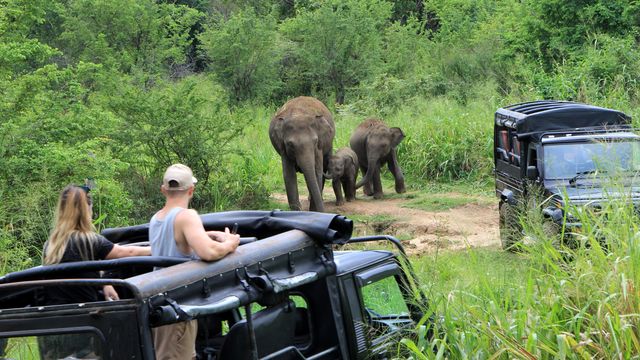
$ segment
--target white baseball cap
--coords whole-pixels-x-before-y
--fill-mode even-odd
[[[192,170],[188,166],[181,164],[174,164],[169,166],[165,172],[163,179],[163,185],[165,189],[170,191],[179,190],[186,190],[192,186],[197,183],[197,179],[193,175]]]

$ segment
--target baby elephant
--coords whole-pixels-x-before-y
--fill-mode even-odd
[[[356,153],[348,147],[345,147],[338,150],[335,154],[330,157],[328,165],[327,171],[324,175],[327,179],[332,179],[332,183],[336,198],[336,205],[339,206],[344,204],[344,200],[341,187],[341,183],[344,190],[345,196],[347,201],[355,200],[356,186],[356,179],[358,171],[358,159]]]

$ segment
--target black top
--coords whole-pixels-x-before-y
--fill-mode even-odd
[[[537,101],[512,105],[500,109],[496,112],[495,121],[496,125],[516,128],[518,139],[533,137],[539,140],[540,135],[549,131],[569,129],[604,127],[619,127],[630,126],[632,118],[620,111],[580,103],[548,100],[550,101]]]
[[[66,287],[48,287],[46,291],[45,302],[48,305],[91,302],[98,301],[98,291],[95,287],[79,286],[70,286]],[[64,263],[88,260],[104,260],[109,253],[113,249],[114,244],[101,235],[96,235],[96,238],[90,242],[91,246],[88,256],[93,256],[89,259],[83,259],[78,244],[80,243],[75,236],[71,238],[63,255],[60,263]],[[89,272],[78,273],[73,275],[74,278],[100,278],[100,274],[96,271],[87,271]]]
[[[343,244],[351,238],[353,227],[353,221],[343,216],[335,214],[306,211],[284,211],[276,210],[270,211],[248,210],[246,211],[228,211],[200,215],[204,226],[205,230],[215,230],[224,231],[224,227],[233,228],[234,224],[238,224],[238,234],[244,237],[256,237],[260,239],[275,235],[290,230],[295,229],[303,231],[319,243],[324,244]],[[101,232],[106,238],[115,243],[128,243],[148,241],[149,223],[140,225],[118,228],[105,229]]]

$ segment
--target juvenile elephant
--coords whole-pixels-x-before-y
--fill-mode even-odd
[[[364,176],[356,185],[356,189],[364,186],[364,194],[371,195],[376,199],[381,199],[383,195],[382,185],[380,175],[381,167],[385,162],[395,179],[395,189],[397,193],[403,193],[406,191],[404,181],[404,177],[401,169],[398,163],[396,148],[405,136],[401,129],[397,127],[389,128],[381,119],[369,118],[362,122],[355,130],[350,139],[350,146],[357,155],[360,168]]]
[[[273,146],[281,157],[284,179],[289,207],[293,210],[301,210],[298,191],[296,171],[301,172],[304,176],[309,193],[310,204],[309,211],[324,211],[322,196],[322,190],[324,186],[323,172],[327,165],[332,152],[332,145],[335,134],[335,125],[331,113],[323,103],[313,97],[297,97],[285,103],[272,118],[269,129],[269,136]]]
[[[355,200],[356,186],[356,179],[358,172],[358,158],[355,152],[351,148],[345,147],[338,150],[335,154],[330,157],[327,170],[325,177],[332,180],[332,184],[336,199],[336,205],[340,206],[344,204],[344,200],[342,192],[341,185],[344,190],[344,194],[347,201]]]

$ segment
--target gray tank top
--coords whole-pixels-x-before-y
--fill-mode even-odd
[[[175,219],[178,214],[184,208],[177,207],[170,210],[168,214],[161,220],[157,219],[157,214],[154,215],[150,221],[149,226],[149,239],[152,255],[153,256],[165,256],[189,258],[194,259],[198,257],[193,253],[185,254],[178,249],[174,236],[174,225]]]

